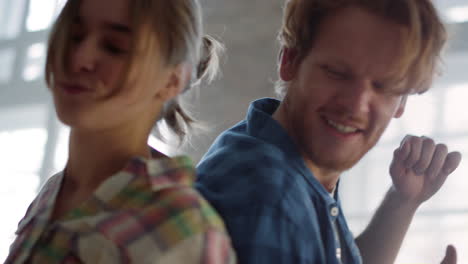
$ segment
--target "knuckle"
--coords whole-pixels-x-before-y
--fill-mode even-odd
[[[421,155],[420,151],[412,151],[411,154],[411,158],[415,160],[413,161],[416,161],[420,159],[420,153]]]
[[[413,137],[411,141],[412,145],[415,146],[422,146],[423,142],[423,141],[424,140],[419,137]]]
[[[429,164],[425,161],[423,160],[418,161],[413,168],[419,172],[423,172],[427,170]]]
[[[424,144],[429,145],[435,145],[435,141],[433,139],[429,138],[425,138],[424,140]]]
[[[406,163],[408,164],[406,165],[413,165],[418,161],[418,157],[416,153],[411,153],[411,154],[408,158]]]
[[[444,153],[448,153],[448,147],[444,144],[437,144],[436,148],[439,152]]]
[[[421,164],[416,164],[413,168],[413,169],[416,173],[421,174],[425,171],[423,167],[421,166],[419,165]]]

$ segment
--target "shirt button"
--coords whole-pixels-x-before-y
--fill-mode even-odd
[[[332,207],[330,213],[332,214],[330,215],[334,217],[338,216],[339,212],[339,209],[336,207]]]

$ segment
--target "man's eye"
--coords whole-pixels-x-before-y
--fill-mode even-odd
[[[373,82],[372,84],[374,88],[375,88],[379,90],[384,90],[385,86],[383,83],[379,82]]]
[[[348,77],[346,73],[342,72],[328,66],[322,66],[323,70],[325,71],[328,76],[334,79],[343,80],[348,78],[346,77]]]

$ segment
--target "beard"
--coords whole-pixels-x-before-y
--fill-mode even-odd
[[[339,146],[326,146],[324,142],[320,142],[320,138],[309,135],[302,134],[296,144],[303,158],[318,167],[325,170],[339,172],[343,172],[348,170],[355,166],[377,143],[383,133],[384,129],[377,131],[365,140],[354,146],[344,146],[343,148]]]
[[[334,156],[323,154],[317,153],[314,151],[303,152],[303,156],[312,162],[316,166],[325,170],[330,171],[343,172],[348,170],[355,166],[365,155],[369,151],[365,150],[367,151],[362,151],[358,153],[354,153],[343,158],[338,159]]]

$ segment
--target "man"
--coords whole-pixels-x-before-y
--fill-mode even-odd
[[[342,213],[337,192],[339,179],[342,172],[354,166],[376,143],[391,120],[402,116],[408,95],[426,91],[430,86],[446,36],[444,28],[430,0],[291,0],[286,3],[283,27],[280,34],[282,48],[279,64],[280,87],[285,97],[281,102],[272,99],[261,99],[251,105],[245,120],[222,134],[210,149],[199,165],[199,189],[224,218],[241,263],[393,263],[415,212],[419,206],[437,192],[451,172],[455,170],[462,158],[459,152],[449,152],[445,146],[425,137],[407,136],[395,151],[390,171],[393,184],[368,227],[359,237],[353,239]],[[456,263],[456,250],[449,246],[443,264]]]

